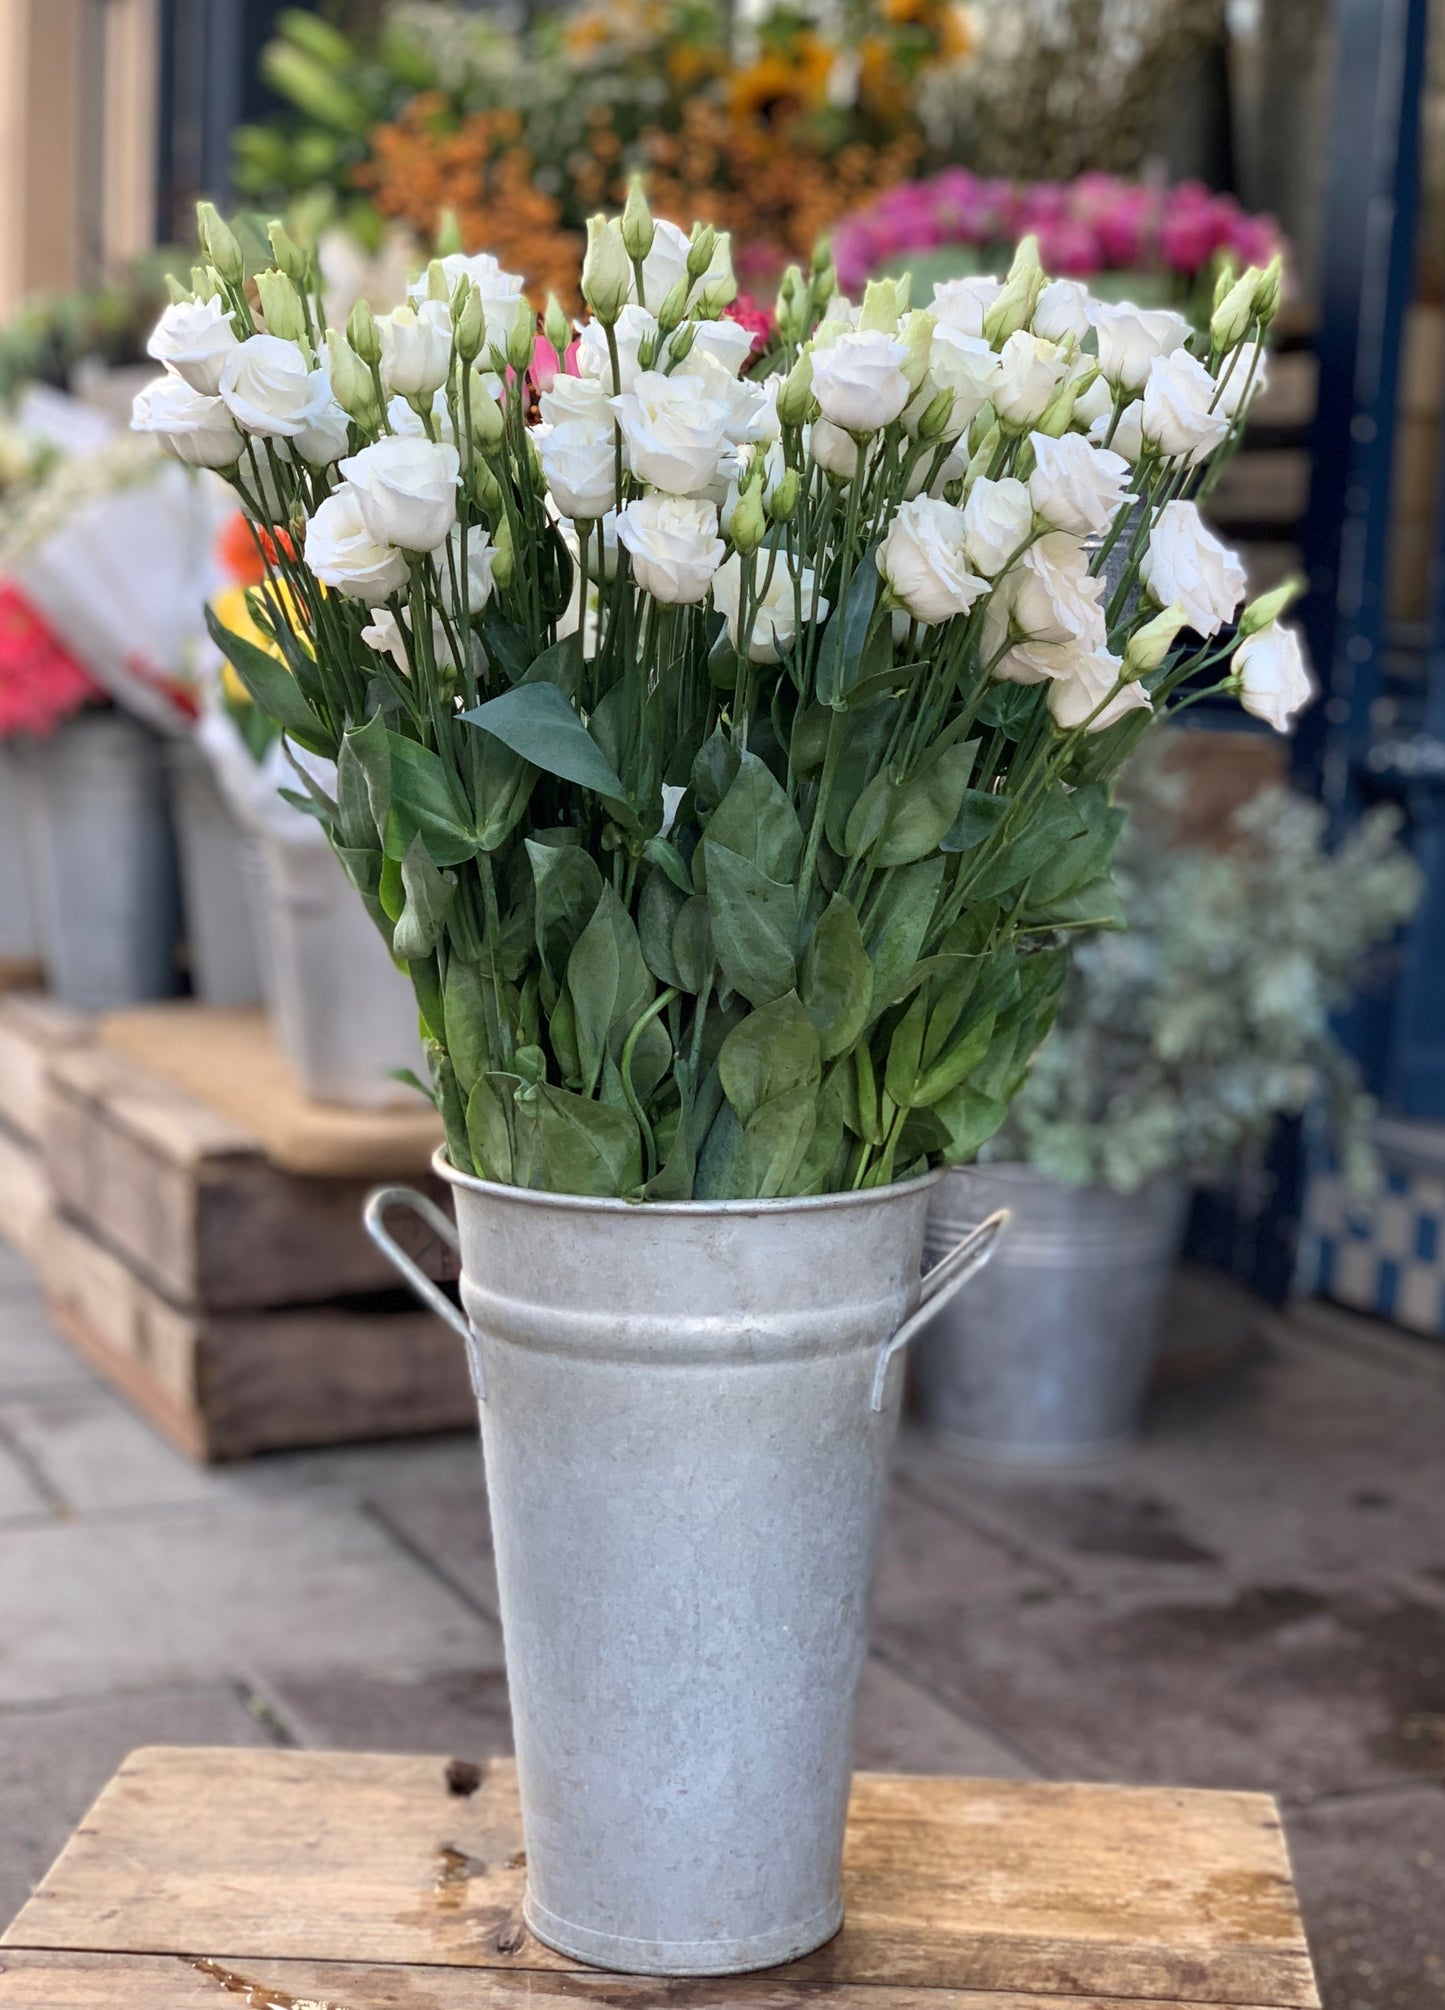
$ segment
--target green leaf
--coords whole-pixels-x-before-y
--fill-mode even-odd
[[[534,923],[537,949],[546,970],[560,984],[573,945],[596,910],[602,893],[602,875],[593,857],[578,845],[548,843],[534,836],[525,839],[525,851],[531,867],[535,890]]]
[[[547,682],[557,687],[572,704],[577,700],[581,681],[582,655],[580,631],[575,631],[542,651],[530,664],[519,681],[526,684]]]
[[[364,768],[349,733],[343,736],[337,757],[337,808],[339,829],[342,843],[352,849],[380,849],[382,831],[372,816]]]
[[[209,635],[235,669],[256,704],[302,747],[327,757],[335,757],[338,743],[311,709],[288,667],[263,649],[226,629],[209,606],[205,607],[205,619]]]
[[[718,1200],[755,1197],[750,1193],[751,1171],[745,1133],[731,1105],[724,1098],[705,1134],[699,1153],[694,1185],[694,1197],[700,1200]]]
[[[964,852],[975,847],[991,836],[1002,822],[1012,805],[1012,797],[970,788],[965,790],[961,809],[953,825],[940,842],[940,849],[945,852]]]
[[[842,608],[835,612],[824,634],[816,666],[815,687],[819,701],[831,706],[846,696],[861,677],[864,650],[880,584],[872,549],[859,562],[851,578]]]
[[[691,787],[699,808],[704,815],[715,809],[727,792],[739,770],[740,756],[730,739],[719,729],[704,741],[694,761],[691,776]]]
[[[753,753],[743,753],[735,779],[705,826],[709,843],[722,846],[748,860],[772,880],[787,881],[795,876],[804,849],[804,834],[795,809],[765,763]]]
[[[844,736],[837,760],[834,781],[825,812],[825,834],[834,851],[844,856],[846,828],[852,808],[881,765],[900,712],[896,701],[887,700],[844,715],[837,730]]]
[[[962,1036],[922,1073],[913,1092],[912,1107],[923,1108],[940,1101],[971,1074],[986,1057],[993,1035],[997,1015],[990,1011],[972,1020]]]
[[[538,774],[536,767],[483,729],[468,738],[471,795],[478,808],[477,847],[484,852],[496,851],[526,813]]]
[[[395,955],[410,963],[430,956],[441,936],[447,910],[456,891],[456,874],[439,870],[432,862],[420,836],[412,840],[401,862],[401,874],[406,903],[395,927],[392,946]]]
[[[1007,1114],[1008,1104],[1003,1100],[984,1093],[964,1082],[932,1107],[932,1112],[947,1128],[949,1142],[946,1149],[947,1163],[958,1164],[971,1160],[985,1142],[997,1132]]]
[[[689,868],[677,846],[669,839],[659,836],[648,838],[643,848],[643,856],[651,863],[660,868],[675,887],[687,898],[694,890]]]
[[[625,788],[575,710],[555,684],[542,682],[518,685],[462,715],[467,722],[482,727],[538,768],[605,797],[625,801]]]
[[[647,874],[638,903],[637,927],[643,953],[649,968],[662,984],[682,990],[688,988],[677,965],[672,946],[675,926],[682,909],[693,896],[681,892],[662,869],[655,867]]]
[[[482,974],[475,965],[453,954],[448,961],[443,993],[446,1049],[463,1094],[467,1096],[490,1064],[486,1037],[486,1016]]]
[[[1021,917],[1021,925],[1028,928],[1040,928],[1121,930],[1129,925],[1117,888],[1109,875],[1105,874],[1063,896],[1043,910],[1030,908]]]
[[[890,1041],[885,1072],[885,1090],[899,1109],[912,1107],[920,1069],[923,1040],[928,1015],[927,988],[920,988],[893,1031]]]
[[[914,775],[893,792],[870,862],[877,868],[890,868],[911,864],[939,848],[958,817],[977,751],[977,741],[970,741],[942,749]],[[850,846],[854,832],[851,815],[847,829]]]
[[[643,1173],[641,1136],[631,1114],[557,1087],[542,1085],[535,1090],[543,1186],[551,1191],[617,1198],[635,1192],[641,1185]]]
[[[816,1089],[821,1077],[821,1055],[818,1035],[804,1006],[793,991],[749,1013],[727,1036],[717,1060],[724,1092],[745,1127],[764,1104],[801,1087]]]
[[[744,1140],[749,1173],[750,1197],[769,1199],[791,1194],[816,1130],[817,1096],[815,1087],[801,1086],[770,1099],[762,1105],[744,1127]]]
[[[620,941],[609,902],[617,903],[617,895],[605,885],[596,910],[573,946],[567,965],[567,990],[572,1000],[581,1079],[587,1095],[595,1091],[608,1050],[608,1036],[617,1007],[621,968]]]
[[[710,910],[706,898],[695,894],[684,903],[675,920],[671,948],[682,989],[701,997],[711,986],[716,966]]]
[[[850,1048],[867,1023],[873,988],[873,974],[853,907],[841,894],[834,894],[822,914],[805,949],[800,970],[800,993],[820,1039],[822,1059],[826,1062]]]
[[[1110,808],[1105,791],[1096,785],[1077,790],[1071,801],[1085,821],[1084,833],[1068,841],[1032,876],[1023,901],[1028,910],[1049,908],[1062,897],[1106,875],[1119,835],[1126,820],[1126,811]]]
[[[517,625],[506,621],[493,613],[488,613],[482,621],[482,638],[489,662],[500,668],[510,684],[517,684],[525,678],[534,660],[526,631]]]
[[[900,868],[884,886],[865,944],[875,972],[870,1017],[877,1018],[902,992],[920,955],[942,883],[944,861],[940,855]]]
[[[970,901],[979,901],[1000,896],[1025,882],[1067,842],[1085,831],[1084,819],[1072,798],[1057,787],[1032,808],[1027,823],[1006,842],[995,844],[976,867],[976,876],[968,878]]]
[[[468,1094],[466,1109],[466,1130],[477,1172],[480,1177],[504,1184],[514,1184],[513,1120],[514,1093],[520,1079],[508,1074],[489,1072],[478,1077]]]
[[[752,862],[707,837],[700,848],[706,857],[708,906],[717,963],[729,985],[756,1007],[767,1003],[795,987],[794,945],[797,927],[797,889],[772,879]]]

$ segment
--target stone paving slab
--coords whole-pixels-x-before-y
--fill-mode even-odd
[[[0,1410],[0,1529],[15,1521],[29,1521],[48,1518],[53,1514],[53,1504],[28,1470],[12,1444],[7,1443],[4,1431],[3,1410]]]
[[[83,1700],[58,1707],[0,1710],[0,1924],[8,1924],[102,1788],[131,1750],[145,1744],[264,1745],[272,1740],[233,1684],[217,1683],[197,1688],[160,1688],[134,1694]]]
[[[1305,1810],[1286,1810],[1287,1835],[1326,2010],[1427,2010],[1445,2003],[1445,1785],[1319,1803]]]
[[[161,1439],[147,1424],[122,1407],[96,1385],[86,1388],[0,1400],[0,1438],[18,1447],[58,1501],[74,1513],[105,1515],[135,1508],[205,1506],[216,1493],[207,1475]]]
[[[302,1501],[229,1506],[222,1512],[174,1509],[148,1516],[9,1530],[0,1544],[0,1704],[170,1679],[200,1680],[257,1669],[500,1667],[500,1631],[402,1554],[379,1527],[347,1504]]]
[[[63,1389],[99,1389],[99,1384],[69,1347],[63,1344],[51,1330],[42,1300],[29,1280],[6,1287],[4,1270],[0,1270],[0,1397]],[[0,1243],[0,1257],[6,1253]]]

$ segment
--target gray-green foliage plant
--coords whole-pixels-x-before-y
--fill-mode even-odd
[[[1234,815],[1231,845],[1221,852],[1171,841],[1157,780],[1125,832],[1114,863],[1128,931],[1079,944],[1059,1015],[989,1156],[1021,1158],[1068,1184],[1097,1183],[1127,1194],[1160,1174],[1215,1174],[1265,1139],[1278,1116],[1322,1104],[1350,1178],[1369,1177],[1368,1124],[1374,1108],[1330,1025],[1361,976],[1362,959],[1409,915],[1419,894],[1419,873],[1398,839],[1398,815],[1384,806],[1368,813],[1332,851],[1321,806],[1285,789],[1269,789]]]
[[[1279,273],[1224,274],[1212,328],[1198,336],[1178,316],[1091,307],[1081,287],[1047,283],[1030,241],[1005,280],[966,280],[915,310],[904,281],[873,285],[859,307],[838,299],[826,260],[785,278],[769,376],[748,375],[751,334],[724,315],[735,289],[725,238],[654,221],[636,193],[622,221],[594,218],[581,283],[592,314],[575,332],[552,304],[545,353],[519,280],[482,255],[437,258],[401,309],[325,331],[311,260],[274,225],[275,264],[248,274],[240,244],[212,211],[202,216],[205,255],[152,338],[167,373],[137,399],[136,423],[227,477],[256,524],[270,577],[253,604],[271,653],[218,629],[216,639],[297,756],[297,803],[316,815],[416,993],[450,1159],[459,1170],[522,1186],[643,1200],[779,1197],[870,1187],[972,1156],[998,1127],[1056,1008],[1070,935],[1122,920],[1108,867],[1122,818],[1110,793],[1119,762],[1190,680],[1231,688],[1282,726],[1309,689],[1277,597],[1234,620],[1245,586],[1239,563],[1207,534],[1189,497],[1245,421]],[[577,374],[552,372],[576,334]]]

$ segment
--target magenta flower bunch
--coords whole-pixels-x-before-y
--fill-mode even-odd
[[[1017,242],[1032,234],[1046,270],[1083,279],[1111,271],[1156,272],[1183,294],[1225,257],[1240,265],[1267,265],[1283,243],[1272,217],[1247,213],[1232,195],[1214,193],[1195,180],[1161,187],[1100,172],[1084,173],[1068,181],[1018,181],[981,177],[955,166],[927,179],[897,185],[842,220],[834,231],[833,252],[841,286],[852,291],[895,261],[958,246],[985,260],[1000,255],[1005,263]]]

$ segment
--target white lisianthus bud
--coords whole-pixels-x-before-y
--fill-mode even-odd
[[[1221,355],[1237,346],[1243,339],[1254,317],[1254,301],[1260,275],[1257,269],[1251,267],[1225,294],[1215,307],[1210,322],[1210,341],[1214,354]]]
[[[902,367],[912,395],[919,392],[928,374],[935,325],[932,315],[922,310],[909,310],[899,323],[898,334],[907,354]]]
[[[239,286],[244,278],[244,260],[236,237],[212,203],[202,201],[197,208],[198,235],[204,255],[221,279],[234,286]]]
[[[371,376],[342,333],[332,328],[327,331],[326,341],[332,394],[345,411],[362,423],[374,423],[376,408],[375,389]]]
[[[466,543],[466,608],[459,606],[452,582],[454,574],[458,583],[463,581],[461,528],[454,530],[449,541],[450,560],[438,566],[438,591],[443,604],[454,614],[472,617],[482,612],[490,600],[493,589],[493,541],[487,530],[479,524],[472,524],[468,529]]]
[[[195,300],[196,296],[193,290],[186,288],[174,274],[167,273],[166,284],[169,300],[172,305],[191,305]]]
[[[1154,361],[1183,347],[1192,333],[1187,319],[1171,310],[1144,310],[1128,304],[1097,303],[1095,307],[1099,369],[1113,387],[1135,393],[1143,389]]]
[[[501,449],[505,435],[504,419],[501,409],[486,380],[487,375],[474,365],[471,374],[471,431],[473,442],[483,455],[493,455]]]
[[[1021,329],[1009,336],[998,357],[998,373],[990,392],[990,402],[1001,425],[1016,430],[1032,427],[1048,408],[1068,366],[1068,354],[1062,348]]]
[[[544,318],[544,327],[547,339],[553,348],[560,364],[564,363],[566,352],[571,343],[573,332],[571,324],[554,293],[548,293]]]
[[[806,446],[810,458],[830,475],[846,481],[854,479],[858,472],[861,459],[860,451],[854,437],[826,419],[817,418],[806,431]]]
[[[389,435],[340,463],[340,471],[355,493],[364,524],[377,543],[393,545],[410,552],[432,551],[445,542],[456,521],[456,492],[459,480],[459,457],[455,446]]]
[[[982,475],[973,482],[963,508],[964,544],[970,562],[975,569],[991,579],[1005,570],[1033,529],[1033,506],[1028,489],[1014,476],[995,480]]]
[[[1283,255],[1277,253],[1260,277],[1254,301],[1254,311],[1257,318],[1267,327],[1277,313],[1282,295]]]
[[[797,639],[799,603],[803,622],[821,624],[830,612],[830,601],[818,591],[815,572],[805,565],[797,575],[796,600],[794,574],[781,562],[773,569],[770,582],[765,575],[755,579],[755,598],[750,595],[749,610],[751,632],[748,647],[749,660],[756,663],[777,663]],[[712,582],[714,606],[724,615],[730,641],[736,650],[740,645],[739,614],[743,561],[735,554],[725,560]]]
[[[1263,629],[1279,619],[1306,589],[1306,581],[1302,575],[1295,574],[1288,577],[1275,588],[1258,597],[1247,605],[1239,621],[1238,633],[1241,640]]]
[[[1079,280],[1057,279],[1042,287],[1030,324],[1033,333],[1047,340],[1061,342],[1071,336],[1077,344],[1083,341],[1092,326],[1093,302],[1088,289]]]
[[[1093,421],[1089,428],[1088,436],[1095,445],[1106,445],[1135,466],[1143,458],[1146,450],[1142,429],[1143,401],[1136,398],[1123,407],[1116,424],[1113,419],[1112,409]]]
[[[311,417],[321,399],[306,359],[295,344],[268,333],[249,337],[228,353],[220,371],[219,394],[237,423],[245,432],[273,438],[294,438]]]
[[[1134,709],[1151,710],[1151,700],[1139,681],[1131,680],[1118,687],[1123,668],[1120,659],[1102,648],[1077,658],[1069,675],[1056,679],[1050,686],[1048,701],[1051,714],[1062,729],[1069,730],[1086,725],[1090,733],[1106,730]]]
[[[1129,463],[1117,454],[1093,446],[1079,434],[1072,433],[1056,439],[1037,432],[1030,436],[1036,463],[1028,485],[1034,511],[1050,525],[1080,537],[1098,536],[1108,530],[1124,501],[1131,475]]]
[[[255,283],[266,332],[285,340],[300,343],[306,339],[307,331],[301,298],[293,282],[283,272],[267,269],[257,274]]]
[[[632,291],[633,274],[619,222],[597,214],[587,220],[587,245],[581,279],[583,295],[597,320],[605,327],[615,324]]]
[[[1035,434],[1057,440],[1070,431],[1073,421],[1077,397],[1084,386],[1084,379],[1067,380],[1060,386],[1036,423]]]
[[[631,391],[641,370],[640,351],[644,341],[657,342],[660,324],[655,316],[639,305],[630,302],[622,310],[612,329],[612,335],[617,351],[617,382],[614,386],[613,367],[606,329],[599,320],[585,323],[578,338],[577,367],[580,375],[598,380],[609,394],[615,389],[625,393]]]
[[[890,278],[867,281],[857,324],[860,331],[894,334],[899,332],[900,322],[908,307],[910,286],[906,275],[902,280]]]
[[[1029,234],[1019,244],[1003,287],[984,313],[982,333],[991,344],[1002,345],[1016,332],[1027,328],[1033,316],[1043,285],[1043,276],[1039,262],[1037,239]]]
[[[714,226],[701,222],[694,222],[684,267],[689,279],[696,281],[700,279],[709,266],[717,240],[717,233]]]
[[[688,235],[668,220],[654,220],[652,244],[643,261],[643,290],[646,297],[640,304],[652,309],[667,326],[662,306],[676,298],[678,303],[670,325],[677,326],[685,312],[692,283],[687,274]]]
[[[358,357],[370,368],[378,366],[381,356],[381,339],[372,310],[364,299],[358,299],[351,309],[347,324],[347,338]]]
[[[146,353],[178,375],[195,391],[211,398],[218,393],[220,373],[227,356],[239,345],[230,315],[217,295],[207,299],[173,303],[163,312],[148,341]]]
[[[963,512],[944,501],[921,495],[900,505],[877,551],[877,569],[895,597],[914,619],[931,626],[967,612],[987,589],[986,582],[968,569]]]
[[[729,514],[728,536],[736,551],[745,556],[751,555],[762,543],[767,527],[767,511],[763,492],[760,486],[755,485],[744,488]]]
[[[1103,420],[1106,426],[1112,415],[1115,394],[1112,388],[1100,373],[1096,372],[1076,394],[1074,406],[1074,420],[1088,430],[1096,421]]]
[[[1232,672],[1244,709],[1282,733],[1289,732],[1295,714],[1310,702],[1316,692],[1297,631],[1275,623],[1246,637],[1234,654]]]
[[[497,588],[504,591],[513,581],[516,565],[514,544],[510,520],[504,516],[498,523],[493,534],[492,545],[492,577]]]
[[[453,319],[454,341],[457,357],[464,367],[474,362],[482,352],[487,339],[485,308],[481,293],[464,278],[457,286],[461,297]]]
[[[223,401],[203,394],[178,375],[164,375],[141,389],[133,403],[131,430],[154,435],[165,452],[191,466],[215,469],[232,467],[239,460],[245,443]]]
[[[538,449],[546,482],[557,508],[566,516],[587,521],[599,520],[616,505],[616,439],[611,419],[604,409],[600,417],[564,420],[539,432]]]
[[[858,330],[840,335],[836,342],[813,355],[813,392],[825,420],[852,434],[873,434],[899,418],[911,394],[904,367],[909,355],[904,343],[885,333]]]
[[[1144,438],[1168,458],[1186,457],[1191,465],[1201,462],[1222,441],[1229,429],[1229,418],[1219,406],[1215,381],[1203,364],[1184,350],[1154,359],[1143,394],[1142,429]]]
[[[789,521],[795,512],[801,491],[801,479],[797,467],[788,467],[765,500],[769,517],[774,522],[783,523]]]
[[[726,549],[717,529],[717,512],[711,505],[695,500],[659,494],[631,502],[617,514],[616,539],[630,554],[634,578],[644,590],[666,605],[692,605],[704,600]]]
[[[419,309],[407,304],[380,318],[378,324],[381,346],[381,373],[384,389],[406,397],[428,399],[447,381],[451,365],[452,335],[449,308],[445,301],[426,300]]]
[[[1187,614],[1181,602],[1175,601],[1145,623],[1128,638],[1124,656],[1124,675],[1132,680],[1154,672],[1164,664],[1181,630],[1189,625]]]
[[[916,438],[922,443],[934,443],[949,439],[956,439],[961,428],[954,416],[955,395],[950,389],[938,390],[925,406],[916,422]],[[918,472],[921,479],[924,472],[921,466]]]
[[[719,465],[728,446],[729,404],[708,394],[692,376],[668,377],[656,371],[640,373],[633,391],[609,401],[621,427],[632,471],[639,479],[670,494],[688,496],[709,489],[717,479]]]
[[[310,262],[308,254],[293,240],[279,219],[272,219],[268,225],[268,238],[277,267],[300,289],[305,290],[310,276]]]
[[[805,350],[797,359],[778,390],[776,408],[779,424],[784,427],[794,428],[804,424],[812,397],[813,366],[811,356]]]
[[[1231,619],[1245,591],[1245,572],[1237,556],[1207,529],[1195,503],[1181,500],[1165,504],[1152,527],[1140,571],[1142,582],[1159,606],[1182,605],[1190,626],[1205,640],[1213,636]]]
[[[408,568],[405,554],[373,536],[362,517],[357,491],[344,484],[323,502],[306,526],[304,561],[318,579],[342,593],[374,606],[402,589],[408,581]]]
[[[630,259],[640,262],[645,261],[652,248],[655,235],[655,226],[644,192],[642,177],[635,173],[631,178],[621,220],[621,232],[624,245]]]
[[[985,314],[1001,292],[1001,283],[994,275],[977,275],[936,284],[930,308],[939,326],[950,326],[961,334],[979,338],[983,336]]]

